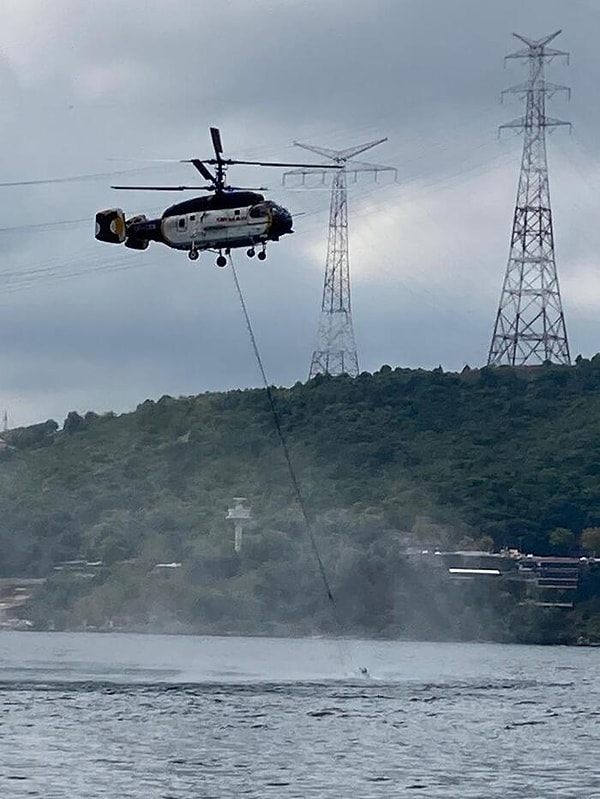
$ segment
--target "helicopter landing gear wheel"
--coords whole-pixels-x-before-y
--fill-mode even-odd
[[[252,247],[247,250],[247,253],[246,253],[249,258],[253,258],[255,255],[255,249]]]
[[[198,250],[192,249],[188,252],[188,258],[193,261],[197,260],[199,256],[199,254]]]
[[[221,254],[217,257],[216,261],[216,265],[219,267],[224,267],[227,265],[227,261],[226,257]]]
[[[258,254],[257,256],[259,260],[263,261],[265,260],[267,256],[265,248],[263,248]]]

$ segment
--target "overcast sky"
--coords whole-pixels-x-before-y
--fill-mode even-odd
[[[600,112],[598,108],[600,15],[598,0],[401,0],[103,0],[4,0],[0,40],[1,129],[0,182],[101,174],[96,180],[0,189],[0,409],[7,409],[11,426],[55,418],[61,423],[69,410],[128,411],[147,398],[261,385],[230,270],[216,268],[212,253],[193,264],[185,256],[155,243],[143,253],[95,242],[93,219],[98,209],[121,205],[127,213],[160,213],[171,196],[110,191],[111,172],[139,169],[127,181],[193,182],[195,174],[184,164],[146,164],[143,159],[209,157],[208,126],[220,126],[227,156],[296,159],[309,155],[291,145],[294,139],[340,149],[387,135],[388,141],[363,157],[398,169],[398,183],[361,178],[349,193],[353,317],[361,369],[372,371],[383,365],[454,369],[485,364],[505,268],[520,160],[521,138],[497,133],[498,125],[522,114],[516,98],[499,103],[500,90],[526,78],[522,64],[502,59],[519,46],[512,31],[537,39],[562,27],[556,46],[571,53],[570,67],[556,60],[548,69],[547,79],[572,86],[572,100],[554,97],[547,113],[574,122],[572,136],[560,129],[551,136],[548,150],[558,269],[572,355],[593,356],[599,349],[600,274],[597,254],[600,248]],[[270,382],[283,386],[306,379],[319,315],[326,252],[329,190],[283,189],[279,172],[238,167],[231,182],[269,185],[269,195],[297,214],[295,233],[270,246],[266,263],[236,253],[237,269]]]

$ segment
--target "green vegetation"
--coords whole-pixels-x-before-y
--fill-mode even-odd
[[[410,548],[516,548],[538,554],[592,554],[600,552],[600,355],[590,361],[579,358],[573,367],[466,369],[460,374],[383,367],[375,375],[314,379],[289,389],[274,389],[274,397],[308,511],[338,605],[338,618],[344,631],[359,634],[544,641],[600,638],[600,584],[593,569],[581,583],[574,611],[521,604],[519,590],[475,584],[451,585],[439,572],[407,557]],[[40,626],[120,625],[154,629],[297,634],[333,631],[334,623],[263,389],[144,401],[132,414],[69,413],[61,429],[53,420],[5,434],[10,447],[0,451],[0,576],[49,577],[45,587],[25,611]],[[240,555],[232,551],[233,531],[224,514],[236,495],[247,496],[253,515]],[[77,559],[103,562],[87,572],[54,569],[58,564]],[[181,567],[157,573],[152,569],[159,562],[181,562]]]

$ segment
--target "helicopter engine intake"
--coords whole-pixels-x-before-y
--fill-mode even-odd
[[[108,209],[97,213],[95,219],[95,238],[100,241],[109,243],[120,244],[124,243],[126,239],[126,223],[124,213],[122,209]]]

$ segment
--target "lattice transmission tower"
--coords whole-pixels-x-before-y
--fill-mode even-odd
[[[568,59],[568,53],[547,46],[561,31],[535,41],[513,33],[526,47],[509,55],[506,59],[525,59],[528,65],[528,80],[501,93],[514,93],[525,99],[525,115],[500,127],[521,130],[524,135],[523,149],[508,263],[488,357],[488,365],[522,365],[547,361],[564,364],[571,363],[556,267],[552,218],[550,202],[546,147],[546,130],[571,124],[545,115],[545,100],[560,91],[571,92],[567,87],[547,82],[544,77],[544,64],[559,56]]]
[[[330,159],[339,166],[332,180],[326,265],[320,317],[315,348],[312,355],[309,372],[309,380],[318,374],[340,375],[344,373],[355,377],[359,372],[357,352],[352,320],[348,238],[347,174],[352,174],[356,178],[359,172],[368,172],[376,176],[383,171],[396,171],[394,167],[383,166],[351,160],[358,155],[386,141],[381,139],[342,150],[337,150],[294,142],[295,145]],[[284,178],[290,175],[301,175],[304,181],[308,175],[320,175],[325,179],[326,171],[316,168],[302,168],[285,173]]]

